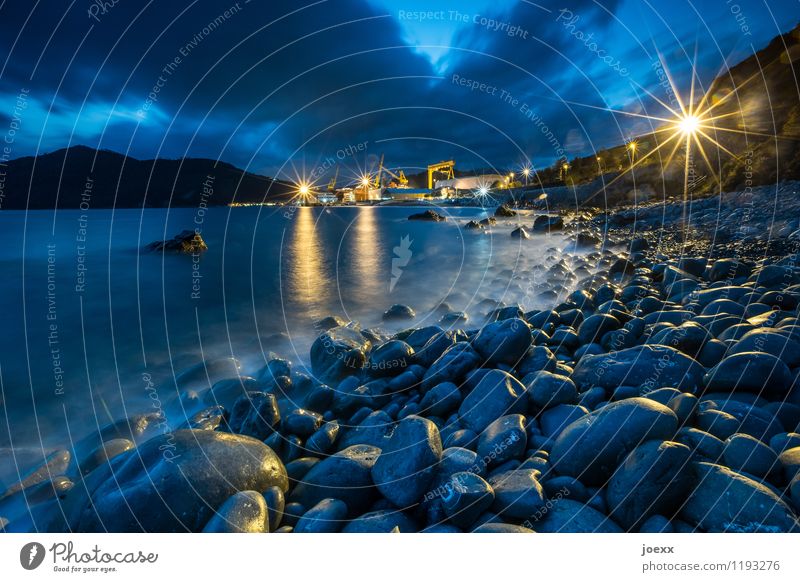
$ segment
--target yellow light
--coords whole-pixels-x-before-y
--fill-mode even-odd
[[[525,168],[523,171],[523,173],[526,177],[530,175],[530,170],[529,168]]]
[[[632,151],[635,151],[637,148],[637,143],[635,142],[631,142],[628,144],[628,148]]]
[[[515,173],[513,172],[511,172],[509,176],[511,177],[509,178],[513,178],[515,177]]]
[[[361,181],[361,184],[364,186],[368,186],[370,183],[370,181],[368,177],[363,177]]]
[[[699,128],[700,124],[700,119],[694,115],[689,114],[685,116],[679,121],[678,126],[681,132],[686,135],[691,135],[695,133]]]
[[[309,186],[306,184],[301,184],[299,187],[299,191],[300,195],[305,196],[309,194],[310,190]]]
[[[569,169],[569,165],[566,163],[564,164],[563,164],[562,168],[563,170],[567,170]]]

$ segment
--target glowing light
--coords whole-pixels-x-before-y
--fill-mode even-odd
[[[628,145],[628,149],[633,152],[635,152],[638,146],[637,142],[634,141],[630,141]]]
[[[688,114],[681,119],[678,123],[678,127],[681,132],[686,135],[692,135],[697,132],[700,128],[701,121],[696,115]]]
[[[523,173],[527,178],[530,174],[531,170],[528,168],[524,168],[523,171]]]
[[[309,194],[310,190],[309,186],[306,184],[300,184],[298,191],[301,196],[306,196]]]
[[[480,187],[478,191],[479,195],[484,196],[488,195],[488,188],[484,187]]]
[[[362,187],[363,186],[369,186],[370,182],[370,179],[367,177],[363,177],[361,180]]]
[[[565,162],[562,166],[562,169],[565,171],[569,169],[569,165],[566,163]]]

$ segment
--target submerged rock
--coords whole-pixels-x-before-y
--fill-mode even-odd
[[[206,251],[208,248],[205,242],[199,232],[192,230],[184,230],[171,239],[150,243],[145,248],[150,251],[168,251],[179,252],[187,254],[197,254]]]

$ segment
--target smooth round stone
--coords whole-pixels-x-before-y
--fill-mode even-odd
[[[727,299],[717,299],[707,304],[701,312],[701,315],[718,315],[725,314],[738,316],[742,316],[744,313],[744,307],[740,304],[734,301]]]
[[[531,345],[532,340],[530,327],[523,319],[513,318],[485,325],[471,341],[474,348],[488,365],[505,364],[513,366],[519,363]]]
[[[340,451],[355,445],[368,445],[382,450],[388,440],[388,436],[393,425],[393,419],[384,411],[380,410],[371,413],[362,421],[357,426],[346,429],[338,440],[337,444]]]
[[[283,428],[287,433],[296,435],[305,438],[309,437],[315,433],[323,424],[322,415],[315,412],[302,409],[295,409],[286,416],[283,421]]]
[[[575,421],[589,414],[589,410],[583,406],[575,405],[560,405],[543,411],[539,416],[539,421],[543,435],[551,439],[556,439],[564,429]]]
[[[462,533],[464,531],[459,528],[455,526],[447,524],[434,524],[423,529],[420,533],[448,534],[458,533]]]
[[[727,356],[716,366],[706,373],[703,382],[707,391],[721,391],[725,392],[742,391],[778,395],[787,387],[791,385],[792,379],[789,369],[784,362],[770,354],[753,352],[747,352]]]
[[[421,386],[422,390],[428,390],[443,382],[451,382],[458,384],[470,372],[480,365],[481,357],[468,342],[457,342],[446,350],[428,369],[423,377]]]
[[[577,389],[571,379],[565,376],[543,371],[536,373],[534,380],[527,387],[529,399],[534,405],[540,408],[547,408],[563,404],[573,404],[577,399]]]
[[[728,468],[709,463],[702,462],[693,464],[697,485],[685,502],[680,513],[682,519],[709,532],[772,532],[776,533],[796,531],[800,527],[790,507],[767,487]]]
[[[324,384],[321,384],[317,386],[306,396],[304,404],[305,408],[316,412],[323,413],[329,410],[335,394],[334,389]]]
[[[691,390],[701,384],[703,369],[694,359],[673,348],[657,345],[642,345],[608,354],[593,356],[584,356],[577,364],[572,379],[579,388],[584,390],[596,386],[610,390],[626,385],[654,388],[666,385],[680,389]]]
[[[563,476],[559,476],[548,479],[542,483],[548,499],[560,499],[566,496],[576,501],[583,503],[587,503],[592,496],[589,490],[579,481],[571,477]]]
[[[288,527],[293,531],[294,527],[302,516],[306,511],[306,508],[301,504],[296,502],[292,502],[285,505],[283,516],[283,525],[276,532]]]
[[[504,415],[525,412],[527,405],[525,387],[515,378],[503,370],[490,369],[464,399],[459,409],[459,418],[462,425],[478,433],[484,431],[492,422]]]
[[[775,435],[770,439],[769,444],[772,450],[778,454],[779,454],[791,448],[800,447],[800,434],[796,433],[781,433],[776,435]]]
[[[450,382],[443,382],[433,387],[425,394],[420,402],[420,409],[424,415],[444,416],[457,409],[461,403],[462,398],[458,387],[454,384]]]
[[[462,429],[455,431],[446,439],[445,446],[448,447],[463,447],[471,450],[475,448],[477,444],[478,435],[474,431],[467,429]]]
[[[725,356],[727,350],[727,346],[724,342],[714,339],[712,339],[706,343],[697,357],[698,362],[702,364],[705,367],[712,367],[718,364]]]
[[[202,530],[206,533],[265,533],[268,529],[268,511],[264,497],[257,491],[241,491],[230,497],[217,511]]]
[[[696,427],[701,430],[709,433],[721,440],[725,440],[739,430],[740,424],[738,420],[732,415],[720,410],[705,410],[700,412],[696,415],[695,422]]]
[[[608,332],[616,330],[621,327],[620,321],[614,316],[607,314],[596,314],[588,317],[581,323],[578,329],[578,337],[581,344],[599,343],[601,338]]]
[[[396,506],[402,508],[417,502],[428,489],[434,475],[435,467],[442,457],[442,446],[438,428],[430,420],[415,416],[409,416],[398,423],[371,470],[372,479],[381,494]]]
[[[554,470],[560,474],[574,477],[589,485],[602,485],[615,469],[619,460],[642,442],[649,439],[667,440],[675,434],[678,424],[677,416],[667,407],[648,399],[637,397],[609,404],[577,420],[565,428],[557,438],[550,456]]]
[[[578,400],[578,404],[588,409],[587,411],[595,409],[598,405],[606,400],[606,390],[600,387],[595,387],[580,393]]]
[[[75,513],[70,519],[72,531],[166,532],[200,531],[217,508],[238,491],[262,491],[274,485],[285,491],[288,487],[288,478],[283,464],[269,447],[252,438],[222,432],[201,430],[180,430],[154,437],[139,446],[135,455],[126,453],[114,467],[113,473],[107,463],[96,476],[96,487],[80,489],[82,494],[71,500]]]
[[[334,533],[340,531],[348,514],[348,510],[345,503],[337,499],[328,498],[322,500],[302,515],[294,527],[295,533]]]
[[[679,390],[667,387],[663,387],[655,390],[647,391],[648,390],[641,391],[641,396],[655,401],[666,406],[668,405],[671,400],[681,394]]]
[[[367,360],[366,353],[372,345],[364,336],[355,330],[345,327],[336,327],[324,332],[313,342],[310,353],[310,359],[314,375],[323,382],[335,385],[348,376],[357,372],[363,368]]]
[[[670,400],[667,406],[675,413],[679,421],[679,425],[684,425],[691,421],[693,418],[699,402],[698,398],[692,394],[686,393],[682,393]]]
[[[717,339],[726,342],[730,340],[737,342],[743,337],[752,331],[760,329],[752,325],[745,323],[733,325],[723,331],[718,335]],[[743,350],[746,351],[753,351],[751,350]]]
[[[375,496],[375,491],[371,475],[371,470],[382,450],[368,445],[354,445],[336,453],[316,464],[292,491],[289,498],[292,503],[299,503],[305,507],[312,507],[324,499],[332,497],[343,501],[347,506],[352,516],[370,506]]]
[[[433,484],[444,483],[450,479],[453,474],[461,472],[470,472],[478,474],[481,472],[478,463],[478,457],[477,453],[471,450],[459,447],[450,447],[443,450],[441,460],[436,469],[436,477]]]
[[[267,507],[268,515],[268,524],[270,533],[276,531],[279,527],[283,518],[284,510],[286,506],[284,492],[276,485],[265,490],[263,494]]]
[[[501,417],[490,424],[480,435],[477,447],[477,456],[481,458],[482,462],[489,466],[497,466],[511,459],[518,458],[524,454],[527,446],[527,435],[525,427],[525,417],[519,414]]]
[[[215,383],[203,396],[204,403],[208,405],[221,405],[230,409],[236,400],[240,397],[245,395],[249,392],[259,390],[259,384],[256,379],[248,376],[239,376],[232,378],[226,378]]]
[[[796,309],[798,305],[798,300],[794,295],[779,291],[770,291],[765,293],[759,298],[759,302],[767,305],[771,308],[784,310],[787,311],[792,311]]]
[[[534,531],[523,526],[505,523],[485,523],[472,530],[472,533],[483,533],[481,534],[490,533],[535,533]]]
[[[692,452],[688,446],[676,442],[652,440],[639,445],[631,452],[613,474],[608,484],[605,497],[612,519],[628,531],[635,531],[651,516],[655,514],[672,515],[679,507],[693,485],[693,476],[689,468]]]
[[[800,363],[800,342],[794,340],[787,334],[778,331],[766,329],[757,329],[746,333],[728,353],[737,354],[747,352],[760,352],[770,354],[779,358],[789,367],[797,367]]]
[[[558,360],[549,348],[543,345],[537,345],[531,347],[517,366],[517,373],[521,378],[531,373],[543,370],[553,372],[557,369]]]
[[[758,406],[763,401],[760,397],[755,397],[752,404],[745,400],[729,399],[716,399],[704,401],[701,406],[722,411],[734,417],[740,424],[735,432],[744,433],[766,442],[776,434],[786,431],[774,414]],[[743,396],[754,396],[747,394]]]
[[[277,400],[274,394],[261,392],[251,392],[236,400],[233,406],[228,424],[232,432],[252,437],[262,441],[272,435],[281,418]]]
[[[540,472],[530,469],[506,471],[490,477],[488,481],[494,492],[495,498],[492,508],[498,515],[513,519],[526,519],[542,509],[547,504],[543,488],[537,478]]]
[[[338,438],[340,430],[340,425],[336,420],[327,422],[323,425],[306,440],[305,447],[313,454],[325,454],[332,450]]]
[[[777,454],[769,447],[757,439],[745,434],[735,434],[726,439],[723,454],[723,459],[726,466],[738,472],[745,472],[764,479],[779,466]]]
[[[790,485],[790,492],[791,498],[796,508],[800,508],[800,475],[797,475],[792,481]]]
[[[724,449],[724,442],[713,435],[704,431],[695,428],[685,427],[679,430],[675,437],[675,441],[685,444],[691,448],[696,453],[708,460],[715,462],[722,456]]]
[[[383,313],[383,320],[386,321],[409,320],[413,319],[417,316],[413,309],[406,305],[398,304],[394,304]]]
[[[380,510],[367,513],[349,522],[342,531],[346,533],[415,533],[417,530],[417,526],[411,519],[401,512],[396,510]]]
[[[538,520],[532,519],[532,528],[538,533],[621,533],[622,529],[605,515],[588,505],[567,498],[563,498],[553,502],[542,512],[543,516]]]
[[[285,466],[289,479],[294,482],[301,481],[304,477],[321,459],[314,457],[301,457],[288,462]]]
[[[712,266],[709,273],[709,280],[713,282],[728,280],[732,280],[749,276],[752,271],[751,266],[735,259],[718,259]]]
[[[761,408],[778,419],[783,427],[792,430],[800,429],[800,405],[795,404],[788,402],[771,402],[762,406]]]
[[[674,533],[675,529],[669,520],[665,517],[661,515],[653,515],[645,521],[641,526],[638,533]]]
[[[779,456],[779,461],[783,469],[784,477],[786,482],[792,481],[800,470],[800,447],[795,447],[782,452]]]
[[[373,349],[367,363],[366,370],[374,377],[394,376],[404,371],[407,367],[411,365],[414,355],[414,350],[411,346],[404,342],[399,340],[391,340]]]
[[[712,338],[708,331],[703,327],[693,322],[687,322],[675,327],[665,329],[657,333],[647,340],[647,344],[658,344],[668,346],[674,348],[695,359],[701,351],[707,341],[711,340]]]
[[[490,485],[479,476],[469,472],[458,472],[453,474],[445,486],[445,492],[442,496],[442,505],[449,521],[454,525],[465,528],[473,524],[484,511],[488,510],[494,501],[494,493]]]
[[[414,355],[414,359],[416,363],[426,368],[431,366],[447,349],[457,343],[458,339],[457,335],[452,331],[440,331],[428,339],[423,346],[419,347]]]
[[[103,443],[82,461],[80,463],[80,470],[81,474],[86,475],[101,465],[120,454],[135,448],[135,445],[132,440],[119,438],[103,442]]]

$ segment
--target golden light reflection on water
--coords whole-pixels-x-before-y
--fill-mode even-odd
[[[362,207],[349,225],[342,241],[337,259],[337,277],[344,276],[349,280],[358,282],[358,297],[340,295],[340,300],[345,310],[353,306],[370,302],[382,303],[380,298],[387,296],[389,289],[389,279],[382,261],[387,264],[390,259],[385,253],[382,241],[382,233],[377,223],[376,215],[377,209],[373,207]],[[351,284],[344,289],[354,289]]]
[[[294,227],[292,231],[287,261],[289,276],[287,284],[290,294],[290,301],[300,303],[311,317],[320,317],[327,314],[325,307],[330,299],[331,287],[328,272],[325,266],[326,251],[317,232],[319,215],[311,207],[299,207],[296,213]]]

